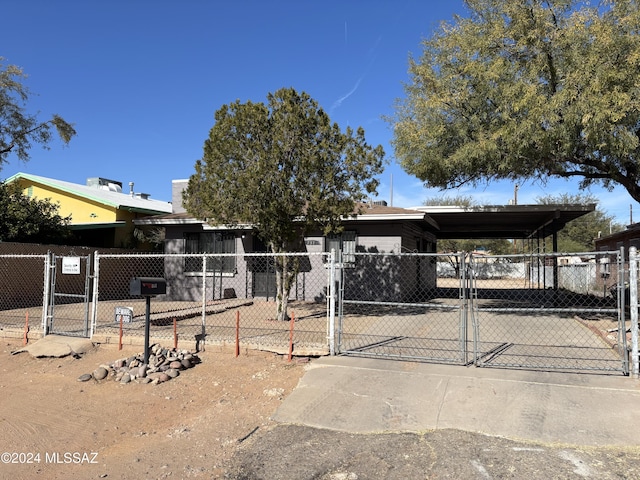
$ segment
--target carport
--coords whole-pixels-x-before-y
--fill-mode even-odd
[[[541,253],[558,253],[558,233],[571,221],[595,211],[596,204],[544,204],[537,205],[459,206],[432,206],[416,207],[415,209],[427,213],[432,219],[436,227],[435,234],[438,239],[500,239],[521,240],[529,243],[529,251]],[[557,256],[552,256],[554,264],[554,289],[558,290],[557,277]],[[552,237],[550,248],[548,250],[545,239]]]
[[[547,237],[552,236],[552,243],[551,252],[557,252],[557,234],[569,222],[596,210],[596,204],[547,204],[545,205],[528,205],[484,206],[467,207],[461,206],[428,206],[414,207],[413,209],[427,213],[431,218],[435,227],[434,232],[439,239],[459,239],[488,238],[520,239],[528,241],[537,241],[538,245]]]
[[[529,242],[529,252],[510,255],[481,255],[457,253],[460,270],[457,278],[437,278],[437,287],[396,303],[366,302],[353,296],[345,297],[342,352],[355,355],[368,355],[480,366],[524,369],[628,373],[624,316],[620,303],[598,290],[600,260],[605,254],[612,263],[612,271],[619,275],[624,273],[620,252],[596,252],[569,254],[557,252],[558,234],[567,223],[595,210],[595,205],[520,205],[469,207],[446,206],[440,207],[427,206],[416,208],[430,215],[431,223],[423,228],[431,229],[438,239],[504,238]],[[406,255],[425,256],[424,261],[419,260],[415,264],[435,263],[448,254],[417,254],[400,254],[388,262],[398,262],[399,271],[411,272],[413,267]],[[621,281],[613,273],[610,281]],[[558,265],[561,257],[567,264]],[[349,293],[349,284],[343,288]],[[487,274],[479,275],[484,268]]]

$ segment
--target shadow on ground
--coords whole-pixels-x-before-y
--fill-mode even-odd
[[[354,434],[294,425],[279,425],[267,431],[256,431],[251,437],[242,440],[243,444],[226,470],[226,479],[358,480],[371,479],[500,479],[504,478],[555,479],[591,478],[606,479],[625,479],[640,478],[640,448],[603,448],[523,443],[502,438],[455,430],[440,430],[421,433]]]

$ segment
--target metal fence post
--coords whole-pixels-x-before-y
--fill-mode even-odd
[[[201,315],[202,335],[206,334],[205,333],[206,317],[206,303],[207,305],[206,296],[206,290],[207,268],[207,258],[205,254],[203,254],[202,259],[202,279],[201,294],[202,298],[201,311]]]
[[[330,267],[329,284],[330,288],[329,293],[329,333],[328,337],[329,343],[329,350],[331,356],[335,355],[335,308],[336,299],[335,276],[336,270],[335,253],[335,249],[332,249],[330,253]]]
[[[44,277],[44,293],[43,297],[42,320],[42,333],[45,337],[48,333],[48,320],[49,308],[51,296],[51,267],[52,253],[49,251],[46,256],[44,268],[45,268]]]
[[[461,266],[460,273],[460,281],[462,285],[460,324],[460,339],[461,359],[464,365],[468,363],[468,350],[467,346],[468,334],[468,323],[469,313],[468,311],[472,304],[469,300],[471,295],[471,290],[472,286],[467,275],[467,268],[472,269],[473,267],[473,254],[470,253],[468,263],[463,253],[459,262]],[[477,357],[477,339],[474,335],[474,347],[474,364]]]
[[[632,246],[629,250],[629,280],[630,300],[631,340],[632,344],[631,348],[632,364],[632,377],[637,379],[639,375],[638,339],[638,267],[637,248]],[[626,331],[622,333],[626,335]]]
[[[91,325],[89,334],[89,338],[92,338],[94,334],[97,327],[97,310],[99,295],[99,252],[95,250],[94,254],[93,281],[93,291],[91,311]]]

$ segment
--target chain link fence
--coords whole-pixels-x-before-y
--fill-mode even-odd
[[[125,342],[140,342],[144,337],[146,321],[146,298],[130,295],[130,279],[137,277],[166,279],[166,293],[150,299],[150,335],[163,342],[177,338],[186,349],[207,344],[230,344],[285,353],[292,347],[294,355],[324,355],[332,353],[490,367],[580,371],[629,372],[628,349],[629,278],[622,251],[569,254],[502,255],[411,253],[381,253],[371,251],[332,255],[326,253],[252,254],[188,254],[94,253],[93,257],[77,255],[0,255],[0,321],[3,329],[20,332],[28,317],[31,331],[90,336],[99,341],[117,342],[121,333]],[[278,321],[277,276],[284,266],[291,272],[287,309],[290,321]]]
[[[45,300],[47,263],[48,255],[26,254],[14,255],[0,255],[0,327],[4,330],[14,330],[17,334],[21,329],[26,328],[36,331],[41,331],[46,313]]]
[[[146,315],[146,303],[144,298],[131,296],[129,292],[130,280],[135,277],[163,277],[166,281],[166,294],[152,298],[150,305],[150,336],[160,339],[172,339],[176,333],[181,342],[194,343],[197,349],[203,340],[208,344],[234,344],[237,339],[243,348],[259,348],[286,353],[291,342],[295,355],[322,355],[327,353],[327,271],[324,267],[324,256],[320,254],[248,254],[242,255],[220,254],[188,254],[106,255],[98,254],[95,260],[93,334],[102,337],[114,337],[119,335],[121,319],[123,336],[138,337],[144,334]],[[294,321],[278,321],[276,295],[277,272],[286,258],[292,277],[287,304],[288,314]]]

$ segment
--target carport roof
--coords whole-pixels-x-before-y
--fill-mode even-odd
[[[596,204],[581,205],[577,204],[548,204],[546,205],[510,205],[465,207],[455,206],[425,206],[411,208],[425,213],[434,221],[436,228],[434,232],[438,239],[499,238],[518,238],[545,237],[558,232],[569,222],[595,210]]]

